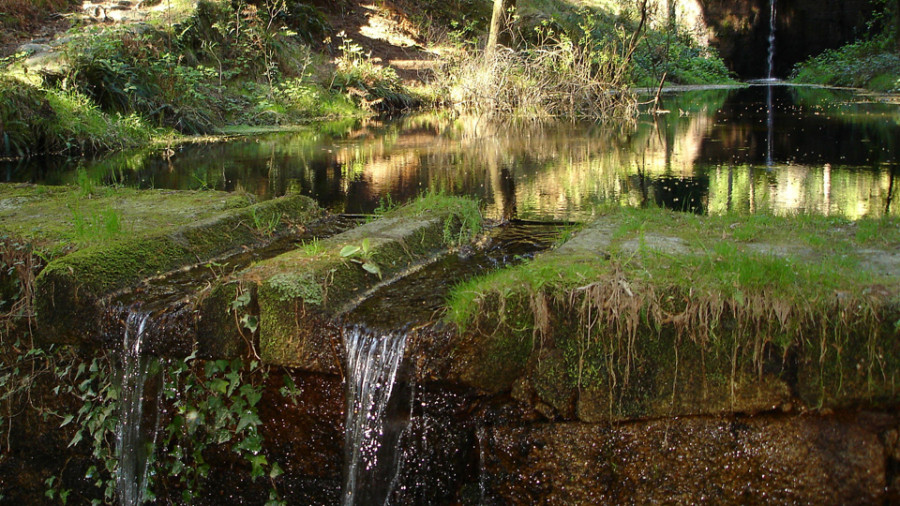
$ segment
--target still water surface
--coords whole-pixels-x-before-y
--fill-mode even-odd
[[[846,91],[779,85],[733,89],[701,90],[664,94],[661,106],[668,113],[642,114],[634,125],[553,124],[497,125],[485,121],[419,116],[384,122],[321,126],[218,143],[182,145],[169,157],[158,151],[124,153],[100,160],[34,160],[0,165],[6,180],[56,184],[76,181],[79,168],[98,181],[146,188],[244,190],[265,199],[295,190],[311,196],[334,212],[371,213],[388,196],[398,204],[430,188],[477,197],[483,200],[488,217],[545,220],[583,220],[605,206],[657,206],[700,213],[751,212],[842,214],[852,219],[900,214],[897,203],[900,168],[900,105],[883,103]]]

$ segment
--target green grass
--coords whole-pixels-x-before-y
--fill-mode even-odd
[[[467,242],[480,232],[482,228],[482,217],[477,200],[469,198],[451,196],[441,192],[428,190],[409,205],[417,216],[432,211],[438,212],[449,211],[450,216],[444,224],[444,242],[449,245],[458,245]],[[393,212],[400,213],[405,212],[403,208],[398,208]],[[454,232],[455,228],[455,221],[459,222],[458,232]],[[388,211],[384,216],[388,216],[392,213]]]
[[[597,224],[589,224],[559,251],[542,254],[532,261],[485,275],[454,287],[447,300],[445,320],[458,327],[459,335],[455,350],[478,388],[508,389],[517,377],[533,379],[535,358],[560,349],[566,369],[553,375],[579,395],[586,389],[598,389],[602,398],[584,402],[609,411],[605,416],[667,416],[683,401],[688,409],[729,410],[743,397],[735,389],[748,388],[747,393],[775,391],[794,380],[799,398],[813,407],[896,395],[894,379],[900,370],[900,361],[895,359],[900,273],[869,266],[870,257],[856,251],[876,247],[890,252],[900,246],[900,218],[852,221],[839,218],[801,215],[793,217],[727,215],[706,217],[659,210],[624,209],[605,212]],[[523,347],[533,350],[495,379],[492,371]],[[793,362],[800,372],[795,380],[781,377],[779,372]]]
[[[141,190],[103,186],[82,172],[78,186],[59,187],[26,186],[7,184],[0,185],[0,200],[6,204],[0,212],[0,229],[11,235],[39,244],[55,245],[54,248],[68,248],[117,240],[126,232],[132,235],[169,230],[174,224],[185,225],[208,218],[229,209],[248,205],[247,196],[217,192],[170,192],[155,190]]]
[[[867,219],[854,222],[841,218],[810,215],[779,217],[765,214],[708,216],[629,208],[611,212],[602,219],[616,225],[606,250],[612,258],[572,256],[541,256],[532,262],[495,272],[455,287],[448,299],[448,319],[463,328],[477,317],[479,304],[491,296],[504,298],[518,292],[559,294],[595,282],[608,282],[612,276],[625,276],[636,292],[660,294],[664,293],[695,294],[742,303],[753,298],[765,298],[799,306],[827,303],[835,292],[861,296],[872,283],[896,283],[899,279],[874,279],[872,273],[864,269],[864,259],[855,254],[858,249],[875,247],[890,249],[900,245],[900,221],[891,218]],[[672,252],[651,247],[655,236],[675,237],[684,241],[691,253]],[[647,303],[665,304],[665,300],[649,297]],[[637,251],[630,249],[636,243]]]

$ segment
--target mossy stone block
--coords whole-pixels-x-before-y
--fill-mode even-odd
[[[185,266],[208,261],[227,254],[245,246],[259,244],[266,241],[269,235],[275,235],[293,225],[319,218],[322,212],[311,199],[296,194],[242,208],[230,210],[194,223],[183,224],[168,231],[158,231],[106,244],[84,248],[49,263],[35,281],[35,308],[40,342],[74,344],[92,341],[98,311],[107,297],[115,292],[129,287],[148,277],[164,274]]]

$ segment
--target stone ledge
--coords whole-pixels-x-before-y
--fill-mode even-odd
[[[221,313],[236,297],[238,291],[248,290],[253,300],[247,305],[246,314],[253,314],[258,306],[260,356],[265,363],[299,368],[312,372],[336,373],[340,371],[343,352],[340,316],[376,286],[403,275],[409,268],[454,245],[471,223],[466,222],[478,213],[476,204],[470,200],[447,197],[427,198],[393,211],[374,221],[316,243],[261,262],[212,288],[200,307],[200,331],[201,354],[217,355],[221,351],[241,348],[234,315]],[[340,251],[350,247],[360,248],[353,256],[342,256]],[[376,266],[380,274],[363,269],[366,262]],[[440,205],[429,204],[442,199]],[[480,217],[475,228],[480,228]]]
[[[223,212],[192,223],[176,223],[169,231],[154,231],[78,250],[49,263],[35,280],[35,310],[40,343],[82,344],[98,339],[96,328],[97,316],[105,298],[146,278],[163,274],[185,266],[209,261],[250,245],[259,245],[297,225],[320,217],[322,212],[312,200],[305,196],[293,195]]]

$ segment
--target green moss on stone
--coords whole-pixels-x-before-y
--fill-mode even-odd
[[[453,349],[459,377],[476,387],[494,392],[510,388],[515,378],[531,373],[556,386],[540,372],[498,374],[494,366],[528,346],[539,335],[543,346],[561,350],[565,365],[559,374],[579,391],[578,416],[586,420],[772,409],[791,400],[796,392],[807,406],[836,406],[898,398],[896,379],[900,369],[899,331],[896,327],[900,260],[892,251],[900,241],[900,223],[892,219],[864,222],[808,217],[795,218],[757,217],[743,223],[733,216],[709,218],[658,211],[621,210],[600,218],[559,248],[532,261],[456,286],[449,299],[447,317],[461,332]],[[559,390],[551,388],[539,393],[549,404],[558,404]],[[827,238],[822,242],[798,235],[798,230]]]
[[[186,265],[207,261],[246,245],[257,243],[262,239],[258,230],[251,226],[253,213],[262,210],[277,213],[297,222],[310,221],[322,213],[310,198],[295,195],[214,214],[210,211],[179,214],[181,218],[189,221],[170,223],[170,227],[153,228],[154,218],[147,217],[145,233],[137,232],[127,239],[108,241],[86,247],[49,263],[35,281],[35,307],[42,339],[48,342],[77,342],[91,338],[92,326],[92,309],[98,301],[112,292],[132,285],[145,278],[165,273]],[[290,225],[285,222],[278,224],[277,230],[284,230]],[[141,194],[136,201],[142,202],[146,197]],[[213,203],[213,208],[220,206],[223,201]],[[199,214],[206,217],[201,220],[195,219]],[[170,218],[178,215],[170,212]]]

